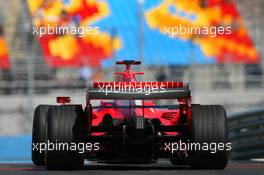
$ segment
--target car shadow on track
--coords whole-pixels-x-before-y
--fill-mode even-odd
[[[112,165],[107,165],[103,164],[105,165],[86,165],[84,168],[84,170],[116,170],[120,171],[135,170],[188,170],[190,169],[189,166],[157,166],[143,165],[145,166],[139,165],[116,165],[110,164]]]

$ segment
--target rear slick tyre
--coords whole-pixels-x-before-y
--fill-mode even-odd
[[[35,110],[33,119],[32,138],[32,161],[35,165],[40,166],[46,165],[45,164],[45,152],[40,152],[37,147],[38,145],[42,143],[46,143],[46,123],[47,113],[50,107],[50,105],[40,105],[35,108]]]
[[[203,143],[212,144],[212,143],[218,145],[219,143],[226,146],[227,140],[227,119],[225,110],[222,106],[218,105],[192,105],[192,116],[193,120],[192,125],[193,130],[192,132],[193,142],[203,144]],[[226,149],[219,151],[217,149],[215,153],[211,153],[212,150],[196,150],[190,152],[190,165],[192,169],[223,169],[226,167],[228,160],[228,153]]]
[[[64,149],[60,148],[54,149],[53,150],[49,149],[47,150],[46,161],[46,168],[50,170],[74,170],[83,169],[84,163],[84,158],[83,154],[79,152],[78,147],[80,143],[84,144],[84,113],[80,105],[67,105],[63,106],[54,106],[50,108],[48,112],[47,129],[47,134],[48,144],[52,143],[55,144],[64,144]],[[76,150],[69,149],[72,144],[76,145]]]

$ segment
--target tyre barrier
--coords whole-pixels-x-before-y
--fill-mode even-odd
[[[256,158],[264,158],[264,109],[257,109],[259,110],[254,110],[236,114],[229,116],[228,120],[229,140],[232,144],[232,151],[230,157],[230,159],[237,160],[244,160]]]

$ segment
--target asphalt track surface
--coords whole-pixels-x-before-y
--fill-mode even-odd
[[[169,162],[165,161],[161,161],[157,164],[145,165],[115,165],[91,163],[86,165],[84,170],[76,171],[48,171],[43,167],[37,167],[29,163],[14,163],[10,164],[0,163],[0,174],[7,175],[27,175],[27,174],[31,175],[35,174],[40,175],[44,174],[51,175],[55,174],[68,175],[68,174],[75,175],[108,175],[134,175],[134,174],[138,175],[142,174],[147,175],[171,175],[169,174],[176,175],[264,175],[264,163],[258,162],[230,162],[225,170],[191,170],[186,166],[172,166]]]

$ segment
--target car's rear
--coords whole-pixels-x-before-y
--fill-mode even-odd
[[[70,97],[58,97],[57,101],[61,105],[41,105],[36,108],[34,116],[32,142],[32,160],[37,165],[44,165],[49,169],[79,169],[83,168],[85,159],[108,163],[152,163],[157,162],[159,158],[168,158],[173,165],[184,164],[190,165],[191,168],[206,169],[224,169],[227,163],[228,158],[227,154],[231,147],[227,141],[226,113],[223,107],[218,105],[204,105],[192,104],[191,92],[188,83],[182,82],[137,82],[134,75],[143,74],[142,72],[134,72],[129,68],[133,64],[140,64],[140,62],[131,60],[117,62],[117,64],[126,64],[126,71],[116,73],[122,75],[121,81],[115,82],[95,82],[87,88],[85,108],[83,110],[82,105],[68,104],[70,101]],[[51,150],[49,146],[53,146]]]
[[[151,163],[157,160],[158,157],[173,157],[178,153],[171,154],[170,151],[165,150],[165,142],[176,142],[180,140],[186,140],[190,137],[190,133],[187,128],[190,123],[190,115],[188,111],[190,107],[190,92],[188,83],[178,82],[139,82],[135,83],[125,82],[95,82],[93,86],[89,88],[87,94],[88,103],[91,104],[93,100],[104,100],[97,106],[87,105],[93,111],[88,118],[91,118],[91,132],[89,137],[89,141],[100,142],[100,149],[95,156],[100,161],[106,162],[139,163]],[[113,91],[106,92],[102,87],[113,86],[118,85],[128,86],[127,90],[123,88],[123,92]],[[135,91],[136,87],[144,89],[147,85],[149,89],[155,87],[155,91],[151,90],[150,93]],[[157,105],[153,102],[159,100],[167,100],[170,104]],[[187,125],[183,124],[184,120]]]

